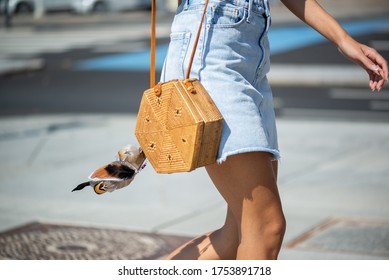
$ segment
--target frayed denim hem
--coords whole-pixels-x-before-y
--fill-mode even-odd
[[[218,163],[216,164],[221,164],[227,160],[227,157],[243,153],[254,152],[268,152],[272,154],[272,160],[277,161],[279,161],[281,158],[279,150],[275,149],[262,148],[258,147],[259,148],[248,148],[240,149],[227,153],[222,154],[222,156],[218,157],[216,162]]]

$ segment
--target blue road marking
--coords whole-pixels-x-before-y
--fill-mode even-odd
[[[76,69],[81,70],[113,70],[118,71],[122,70],[127,71],[149,71],[150,63],[150,49],[140,51],[122,54],[110,55],[92,59],[84,60],[76,64]],[[156,69],[162,69],[165,57],[167,52],[168,47],[167,43],[156,48]]]
[[[278,54],[324,42],[327,40],[308,26],[303,26],[299,25],[290,27],[273,27],[270,29],[269,36],[272,54]],[[75,69],[80,70],[94,70],[117,71],[149,71],[149,63],[150,49],[145,49],[140,51],[123,54],[111,55],[81,61],[75,65]],[[343,22],[342,25],[352,36],[359,36],[387,30],[389,30],[389,18],[383,18],[379,19],[367,20],[348,22]],[[164,59],[169,45],[165,44],[157,47],[156,52],[156,68],[160,70],[163,66]]]
[[[308,26],[295,26],[293,27],[283,27],[270,29],[269,38],[272,54],[278,54],[320,43],[327,41],[323,36]],[[381,18],[383,19],[378,19],[366,21],[352,22],[346,22],[342,23],[343,28],[353,36],[359,36],[381,31],[389,30],[389,18]]]

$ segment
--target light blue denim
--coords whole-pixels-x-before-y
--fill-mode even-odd
[[[270,24],[270,13],[267,0],[209,0],[206,17],[204,22],[192,67],[190,77],[199,79],[211,96],[224,118],[220,146],[217,159],[219,163],[225,161],[228,156],[247,152],[262,151],[271,153],[276,161],[280,158],[277,140],[277,135],[272,93],[266,75],[270,69],[268,31]],[[174,79],[183,79],[197,32],[204,6],[205,0],[184,0],[177,11],[172,25],[170,43],[161,78],[162,82]]]

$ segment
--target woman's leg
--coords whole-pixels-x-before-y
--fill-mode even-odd
[[[236,254],[239,243],[239,237],[237,225],[230,209],[228,208],[225,223],[222,228],[195,238],[182,245],[166,257],[166,259],[185,260],[208,260],[231,259],[236,259]]]
[[[234,206],[238,200],[245,201],[245,194],[250,187],[238,186],[245,185],[244,181],[253,181],[248,179],[251,177],[257,177],[258,173],[266,173],[263,177],[271,176],[274,182],[271,185],[270,190],[272,199],[266,203],[272,205],[269,207],[277,209],[268,212],[275,212],[275,217],[274,224],[271,225],[273,230],[265,230],[266,234],[262,234],[261,237],[247,237],[242,242],[242,218],[238,219],[235,216],[242,216],[242,207],[238,207],[238,210],[228,207],[225,223],[222,228],[193,239],[180,247],[170,254],[166,259],[214,259],[259,258],[276,258],[281,245],[285,224],[275,181],[277,177],[278,168],[277,161],[270,161],[270,156],[265,153],[253,153],[258,155],[252,159],[252,153],[230,156],[227,161],[220,165],[213,165],[206,168],[208,172],[220,192],[227,201],[231,201]],[[271,246],[263,246],[266,247],[275,247],[268,257],[243,256],[246,252],[245,246],[251,246],[247,241],[253,239],[252,243],[263,247],[262,243],[267,243]],[[270,162],[270,170],[261,168],[262,164],[258,165],[256,161],[263,162],[261,161]],[[256,214],[252,216],[246,217],[245,221],[252,219],[253,224],[261,224],[261,221],[253,221],[258,218]],[[251,235],[250,229],[244,229],[244,236]],[[254,164],[253,171],[248,170],[251,164]],[[234,186],[236,181],[236,187],[229,191],[230,185]],[[272,217],[266,217],[263,221],[268,221]],[[237,257],[238,247],[241,255]],[[235,176],[238,178],[230,180],[230,178]],[[252,235],[257,235],[255,229]],[[227,196],[225,192],[232,192]],[[258,251],[254,250],[257,254],[263,250]],[[231,173],[231,168],[236,170]],[[258,195],[257,189],[254,196]],[[262,203],[258,200],[258,204]],[[266,237],[270,234],[270,238]]]
[[[227,161],[220,165],[215,164],[207,167],[207,170],[213,182],[221,194],[227,202],[235,220],[239,234],[239,243],[237,251],[237,259],[276,259],[278,255],[282,242],[285,230],[285,221],[276,182],[277,164],[272,162],[270,153],[262,152],[248,153],[240,154],[229,157]]]

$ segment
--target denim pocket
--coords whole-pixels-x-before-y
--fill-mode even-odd
[[[211,23],[210,21],[212,27],[223,28],[229,28],[239,26],[245,19],[247,15],[247,10],[243,7],[236,6],[230,3],[221,2],[217,4],[212,6],[211,5],[211,10],[212,14],[211,19]]]
[[[169,69],[169,77],[165,77],[166,80],[177,79],[183,79],[185,75],[184,62],[187,54],[191,36],[191,32],[179,32],[175,33],[171,33],[170,38],[171,39],[168,50],[167,56],[165,61],[167,62],[165,66]]]

